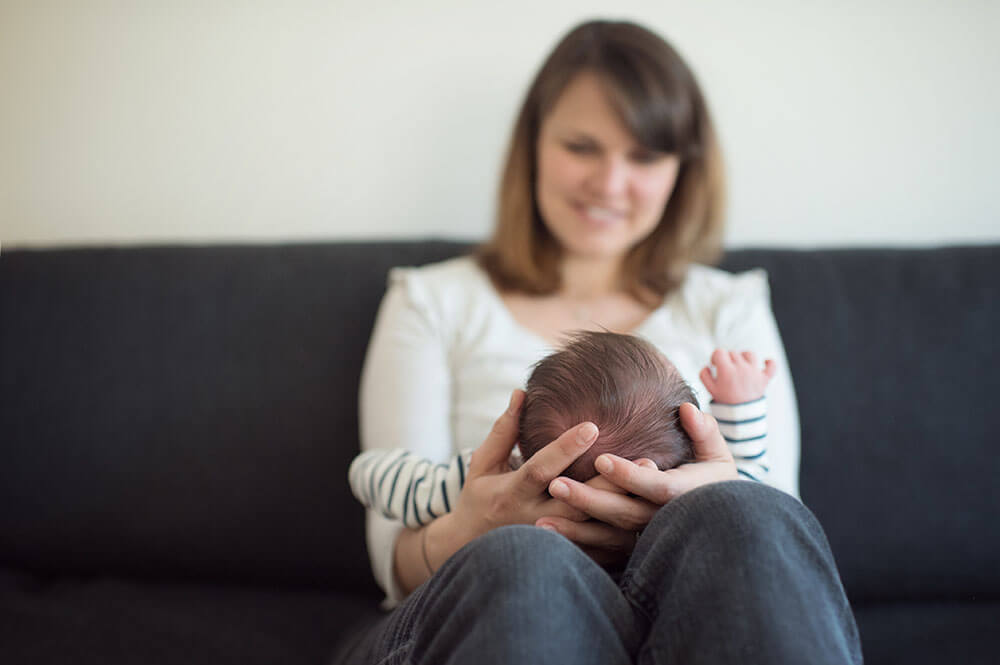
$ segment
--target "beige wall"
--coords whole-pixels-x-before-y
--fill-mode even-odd
[[[510,0],[501,4],[439,0],[179,1],[0,0],[0,240],[6,245],[245,241],[437,235],[477,239],[488,231],[497,169],[516,105],[541,57],[570,25],[610,8],[662,31],[686,55],[707,89],[727,152],[731,184],[730,245],[930,244],[1000,240],[1000,205],[994,183],[1000,146],[1000,45],[1000,3],[985,1],[766,2],[630,0],[617,2]]]

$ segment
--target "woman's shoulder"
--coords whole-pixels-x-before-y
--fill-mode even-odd
[[[717,306],[733,301],[745,301],[749,299],[769,298],[768,273],[761,267],[737,273],[730,272],[717,267],[692,263],[679,290],[685,300],[693,300],[706,305],[711,304]]]
[[[401,290],[408,301],[416,308],[446,319],[460,318],[469,314],[469,309],[485,307],[490,301],[490,291],[492,287],[487,276],[481,270],[473,257],[466,255],[420,266],[401,266],[392,268],[389,272],[389,289]]]
[[[400,266],[392,268],[389,272],[389,286],[399,285],[408,290],[416,290],[429,297],[448,300],[459,298],[464,294],[481,295],[484,288],[489,286],[488,280],[472,256],[464,255],[420,266]]]
[[[452,288],[465,285],[474,278],[481,279],[482,273],[472,256],[464,255],[444,260],[419,266],[399,266],[391,268],[389,274],[390,283],[416,281],[430,288]]]

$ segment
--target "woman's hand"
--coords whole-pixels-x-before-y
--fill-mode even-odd
[[[549,484],[556,478],[595,442],[599,431],[593,423],[585,422],[569,429],[554,441],[540,450],[516,470],[511,470],[508,460],[517,438],[520,408],[524,398],[524,391],[518,390],[513,393],[508,410],[498,418],[484,443],[473,453],[468,474],[454,510],[431,523],[427,546],[429,564],[434,570],[453,553],[475,538],[497,527],[512,524],[534,524],[543,516],[553,516],[568,520],[586,520],[588,516],[564,502],[551,498],[548,492]]]
[[[537,521],[535,525],[560,533],[573,541],[596,562],[604,567],[624,563],[630,556],[637,540],[637,530],[615,526],[598,520],[581,511],[585,519],[565,519],[549,515]],[[585,482],[583,486],[597,492],[609,492],[624,496],[627,491],[599,475]],[[656,470],[656,465],[652,460],[644,459],[635,460],[635,464]],[[658,508],[650,504],[647,508],[650,514],[646,524]],[[644,503],[637,498],[633,497],[633,501]]]
[[[630,461],[612,454],[603,454],[595,460],[595,467],[600,475],[584,484],[568,478],[557,478],[550,483],[549,490],[552,496],[598,521],[582,522],[554,514],[537,521],[537,525],[555,529],[579,545],[600,563],[620,559],[623,551],[627,557],[637,540],[636,533],[645,527],[662,505],[690,490],[706,484],[738,478],[735,463],[713,417],[703,413],[692,404],[683,404],[680,409],[681,423],[692,440],[696,461],[662,472],[649,460]]]

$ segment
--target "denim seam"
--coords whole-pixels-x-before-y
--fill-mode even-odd
[[[412,663],[408,653],[413,644],[413,640],[410,640],[405,643],[400,645],[395,649],[386,655],[385,657],[378,661],[377,665],[387,665],[407,663]]]
[[[647,621],[652,622],[657,613],[655,600],[649,590],[647,585],[641,583],[630,570],[623,577],[619,586],[625,598]]]

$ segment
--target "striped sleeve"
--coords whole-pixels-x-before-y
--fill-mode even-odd
[[[711,412],[719,424],[719,428],[728,445],[736,463],[738,473],[747,479],[764,482],[770,470],[767,454],[767,398],[765,397],[739,404],[725,404],[713,401],[709,404]]]
[[[436,464],[427,459],[416,456],[403,448],[388,450],[377,449],[364,452],[353,460],[348,473],[350,487],[355,497],[365,506],[377,511],[387,518],[401,520],[408,528],[419,528],[441,515],[451,511],[464,483],[472,450],[464,450],[447,464]]]

